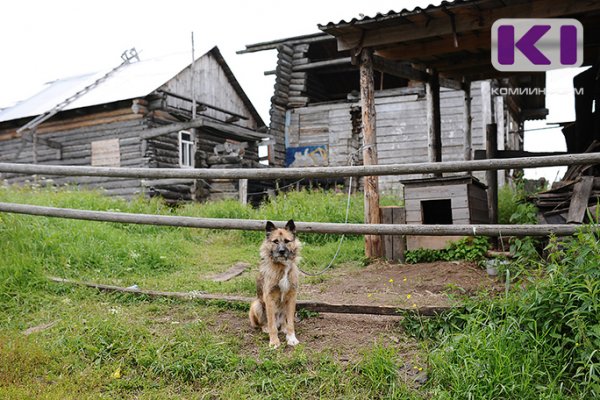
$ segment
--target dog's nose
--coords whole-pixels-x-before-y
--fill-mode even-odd
[[[285,254],[285,249],[280,249],[279,252],[281,255]]]

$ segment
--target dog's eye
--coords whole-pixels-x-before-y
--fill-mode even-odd
[[[274,240],[273,241],[274,244],[278,244],[279,242],[280,241],[276,239]]]
[[[286,243],[286,244],[290,242],[290,240],[286,239],[284,239],[284,243]]]

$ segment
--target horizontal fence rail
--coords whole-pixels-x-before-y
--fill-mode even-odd
[[[398,316],[402,316],[408,314],[417,314],[425,316],[433,316],[452,309],[452,307],[443,307],[427,306],[416,308],[405,308],[394,306],[386,306],[358,304],[340,304],[303,300],[297,300],[297,310],[303,309],[316,312],[363,314]],[[67,279],[55,277],[49,277],[50,281],[57,283],[90,287],[101,291],[127,293],[135,295],[142,295],[154,298],[167,297],[188,300],[225,301],[229,303],[249,305],[254,298],[226,295],[200,293],[196,292],[169,292],[129,288],[88,282],[75,281]]]
[[[74,176],[94,176],[124,178],[164,179],[169,178],[198,179],[293,179],[306,177],[317,178],[332,178],[360,176],[403,175],[426,173],[478,171],[523,168],[533,168],[555,166],[595,164],[600,162],[600,153],[584,153],[564,155],[522,158],[440,162],[360,166],[288,168],[255,168],[212,169],[133,168],[45,165],[10,163],[0,163],[0,173],[5,173]]]
[[[309,233],[373,235],[413,235],[436,236],[454,235],[467,236],[546,236],[553,234],[560,236],[572,235],[580,229],[580,225],[403,225],[381,224],[357,224],[302,222],[296,222],[296,231]],[[0,212],[24,214],[51,217],[96,221],[139,224],[195,228],[245,230],[261,231],[265,229],[265,220],[203,218],[111,212],[49,207],[32,205],[0,202]],[[277,226],[285,226],[285,221],[276,221]]]

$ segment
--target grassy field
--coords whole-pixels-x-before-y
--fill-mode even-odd
[[[231,293],[248,296],[254,295],[253,273],[220,284],[208,278],[240,261],[257,265],[261,232],[215,231],[92,222],[0,214],[0,399],[115,399],[246,398],[442,399],[485,398],[559,399],[592,398],[599,395],[600,302],[599,245],[593,233],[581,233],[572,244],[556,243],[550,260],[525,267],[542,273],[522,288],[517,284],[505,298],[475,300],[464,310],[433,319],[406,318],[396,335],[410,335],[418,341],[430,380],[421,388],[405,383],[398,371],[405,361],[399,348],[381,342],[360,350],[358,359],[341,362],[328,351],[315,352],[302,345],[294,349],[269,350],[264,336],[256,334],[249,349],[236,330],[223,325],[221,317],[224,312],[245,324],[246,310],[222,305],[101,293],[90,289],[59,285],[46,280],[49,275],[127,286],[136,284],[145,289]],[[100,210],[214,217],[343,222],[346,198],[343,193],[291,193],[255,210],[231,201],[171,209],[156,201],[119,201],[87,191],[1,188],[0,201]],[[337,236],[305,235],[304,268],[317,271],[329,262],[337,247]],[[364,265],[362,237],[348,237],[333,268],[359,269]],[[362,222],[362,201],[358,195],[352,202],[349,222]]]

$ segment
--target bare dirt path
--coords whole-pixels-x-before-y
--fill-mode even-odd
[[[373,264],[361,270],[348,273],[334,271],[335,277],[319,284],[302,284],[299,292],[301,298],[336,303],[386,305],[403,307],[442,306],[449,306],[459,303],[461,296],[487,290],[492,291],[502,290],[502,285],[495,279],[489,277],[486,272],[473,263],[463,262],[436,262],[432,263],[410,264],[403,265],[382,263]]]

